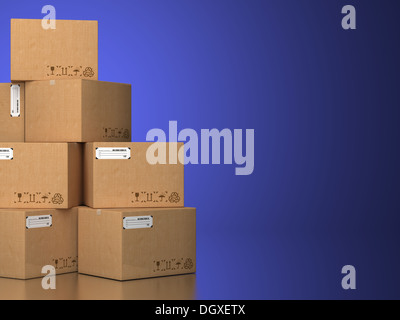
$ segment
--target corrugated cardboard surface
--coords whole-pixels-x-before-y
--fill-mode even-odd
[[[184,165],[178,162],[177,164],[158,164],[152,165],[147,162],[146,155],[147,149],[153,143],[89,143],[85,145],[84,154],[84,201],[85,205],[95,208],[152,207],[184,207]],[[131,148],[131,159],[125,160],[104,160],[96,159],[96,148],[103,147]],[[179,143],[177,147],[178,151],[183,144]],[[169,157],[169,152],[167,152],[167,160]],[[167,151],[169,148],[169,144],[167,144]]]
[[[92,209],[80,207],[79,210],[78,236],[79,240],[78,245],[78,255],[82,255],[83,259],[80,263],[79,270],[81,273],[92,274],[103,277],[114,277],[117,279],[122,279],[122,226],[121,213],[110,211],[98,212],[102,213],[97,217],[98,211]]]
[[[83,203],[83,145],[76,143],[68,143],[68,197],[69,207],[71,207],[84,204]]]
[[[82,137],[82,113],[81,109],[82,93],[81,95],[82,88],[80,80],[62,80],[53,82],[47,81],[35,81],[26,83],[26,108],[25,137],[27,142],[80,142]]]
[[[0,144],[0,148],[13,148],[14,157],[13,160],[4,160],[0,161],[0,175],[2,179],[0,186],[0,208],[46,208],[65,209],[80,205],[82,201],[82,146],[78,144],[56,143],[17,143],[4,142]]]
[[[131,86],[127,84],[122,84],[107,82],[83,80],[62,80],[58,81],[34,81],[26,84],[26,121],[25,125],[26,133],[26,141],[31,142],[82,142],[105,141],[131,141]]]
[[[111,141],[122,141],[131,142],[131,85],[117,83],[97,81],[82,81],[82,142],[88,142]]]
[[[78,208],[73,208],[68,210],[0,209],[0,277],[4,277],[20,279],[27,279],[39,277],[43,277],[42,270],[44,266],[50,265],[56,268],[56,273],[61,274],[77,271],[77,231]],[[46,228],[30,229],[26,229],[26,218],[30,216],[38,216],[40,215],[52,215],[53,223],[52,227]]]
[[[0,214],[0,277],[6,277],[24,279],[25,277],[25,240],[26,220],[25,212],[17,209],[11,210],[7,210],[1,209]]]
[[[18,19],[11,19],[11,77],[12,81],[47,80],[54,79],[83,79],[98,80],[98,21],[82,21],[56,20],[56,29],[49,29],[47,30],[42,27],[42,20]]]
[[[11,83],[2,83],[0,86],[0,142],[24,142],[24,134],[25,130],[24,126],[25,116],[25,87],[24,83],[14,83],[20,85],[20,107],[21,113],[20,117],[11,117]]]
[[[180,274],[194,273],[196,269],[196,209],[192,208],[124,209],[107,209],[101,210],[79,207],[79,273],[119,280],[128,280]],[[123,230],[123,218],[133,216],[153,216],[153,228],[127,230]]]

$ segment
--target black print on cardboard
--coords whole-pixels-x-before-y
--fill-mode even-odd
[[[133,198],[130,203],[178,203],[182,200],[178,192],[173,192],[169,193],[168,191],[163,192],[157,191],[135,191],[131,193],[133,197]]]
[[[47,66],[47,76],[50,77],[78,77],[85,78],[89,79],[94,77],[95,76],[95,72],[93,68],[92,67],[74,66],[69,66],[54,65],[50,66]]]
[[[66,258],[59,258],[53,259],[53,265],[57,271],[58,270],[68,269],[79,266],[78,265],[78,257],[68,257]]]
[[[16,204],[20,203],[21,204],[53,204],[60,205],[64,203],[64,199],[61,193],[56,193],[52,194],[51,192],[14,192],[14,203]]]
[[[184,270],[188,271],[193,270],[194,266],[194,261],[190,258],[174,258],[172,259],[167,260],[161,259],[163,260],[157,260],[153,261],[153,272],[163,272],[180,270]]]
[[[121,128],[116,128],[106,127],[108,128],[103,128],[103,138],[109,138],[107,139],[118,138],[129,139],[130,137],[130,131],[129,129]]]

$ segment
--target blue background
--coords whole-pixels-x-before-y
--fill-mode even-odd
[[[9,82],[9,66],[10,18],[42,18],[41,7],[48,4],[56,6],[58,19],[99,20],[99,80],[131,83],[133,87],[133,141],[144,141],[150,128],[161,128],[167,131],[169,120],[178,120],[178,129],[255,129],[255,172],[250,176],[235,176],[234,165],[190,165],[186,167],[186,205],[198,207],[198,252],[197,297],[201,299],[310,299],[400,298],[399,207],[400,180],[398,143],[400,135],[399,51],[400,5],[398,1],[318,0],[226,0],[50,1],[3,1],[0,12],[0,82]],[[344,291],[341,287],[341,268],[349,263],[357,268],[357,291]],[[341,9],[348,3],[357,8],[357,30],[345,31],[341,28]]]

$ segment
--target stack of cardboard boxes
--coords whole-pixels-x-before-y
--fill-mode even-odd
[[[42,267],[49,265],[54,266],[58,274],[75,272],[119,280],[126,280],[196,272],[196,213],[194,208],[184,208],[184,168],[182,164],[149,164],[146,156],[151,143],[131,143],[131,85],[98,81],[98,23],[94,21],[67,21],[57,20],[56,29],[43,29],[41,20],[11,20],[11,84],[0,84],[0,222],[0,277],[27,279],[43,276]],[[164,147],[168,158],[178,152],[181,146],[170,144]]]

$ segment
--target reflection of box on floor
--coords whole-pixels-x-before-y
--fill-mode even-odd
[[[82,300],[192,300],[196,298],[196,276],[193,274],[179,275],[171,277],[160,277],[131,281],[117,281],[79,274],[77,284],[77,290],[78,298]],[[0,288],[2,284],[0,280]]]
[[[53,266],[58,274],[77,272],[77,227],[78,209],[75,208],[66,210],[5,209],[0,209],[0,277],[24,279],[43,277],[42,268],[47,265]]]
[[[118,280],[129,280],[162,276],[194,273],[196,269],[196,212],[195,208],[121,209],[104,209],[100,210],[84,207],[79,207],[79,242],[78,246],[79,262],[79,272],[85,274]]]
[[[43,279],[42,277],[30,279],[23,281],[18,279],[6,278],[0,278],[0,300],[36,300],[34,301],[43,300],[76,300],[80,298],[77,292],[77,282],[79,275],[75,272],[71,273],[58,275],[56,279],[56,290],[44,290],[42,286]]]

